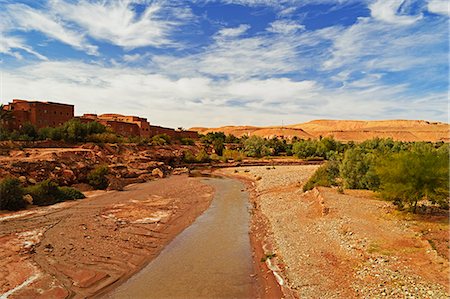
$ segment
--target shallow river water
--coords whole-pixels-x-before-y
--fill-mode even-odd
[[[112,292],[108,297],[113,298],[247,298],[252,297],[252,259],[250,243],[248,232],[249,228],[248,195],[244,188],[243,184],[238,181],[229,179],[209,178],[204,182],[213,185],[216,189],[215,196],[210,206],[194,223],[175,238],[161,253],[158,257],[142,270]]]

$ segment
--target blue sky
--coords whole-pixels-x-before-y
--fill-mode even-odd
[[[112,0],[95,1],[83,0],[0,0],[1,104],[16,98],[54,101],[76,104],[76,113],[121,113],[147,117],[151,123],[176,127],[236,125],[264,125],[293,124],[315,119],[421,119],[448,122],[449,48],[449,4],[447,0],[195,0],[188,1]]]

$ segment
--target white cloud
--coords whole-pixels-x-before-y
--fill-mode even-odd
[[[368,18],[361,18],[353,25],[344,29],[332,39],[333,43],[331,50],[332,56],[323,62],[323,67],[328,70],[346,67],[348,71],[356,69],[368,72],[373,70],[390,72],[410,70],[415,67],[436,65],[448,63],[442,52],[443,44],[447,38],[446,29],[447,23],[441,20],[430,23],[425,26],[399,26],[393,27],[389,24]],[[427,52],[434,52],[436,55],[426,55]]]
[[[299,30],[304,30],[306,26],[296,23],[295,21],[289,20],[278,20],[271,23],[269,28],[267,30],[271,32],[285,34],[291,34],[296,32]]]
[[[330,39],[341,31],[335,28],[325,28],[315,31],[301,31],[290,34],[274,34],[266,32],[249,37],[242,37],[216,38],[212,44],[204,48],[201,52],[181,57],[166,55],[152,57],[152,67],[158,67],[160,72],[174,76],[182,76],[203,75],[236,78],[269,78],[273,76],[284,76],[288,74],[297,74],[311,68],[320,66],[320,62],[327,48],[324,42],[330,43]],[[314,46],[314,52],[310,51]]]
[[[434,14],[450,15],[450,2],[449,4],[448,0],[429,0],[428,3],[427,7],[429,12],[436,13]]]
[[[410,25],[423,18],[422,14],[415,16],[403,15],[399,15],[398,12],[400,8],[405,2],[405,0],[377,0],[369,6],[373,18],[389,23],[393,24],[402,25]]]
[[[46,57],[33,50],[31,47],[27,46],[25,42],[20,38],[16,37],[8,36],[0,31],[0,35],[3,37],[0,40],[0,53],[2,53],[13,56],[20,60],[23,59],[22,55],[18,52],[13,50],[15,49],[19,49],[33,55],[42,60],[48,60]]]
[[[244,34],[249,28],[250,30],[250,26],[246,24],[242,24],[237,27],[231,28],[224,28],[218,31],[217,36],[220,37],[226,38],[242,36],[240,35]]]
[[[7,14],[11,21],[16,27],[8,29],[13,30],[18,30],[29,31],[34,30],[39,31],[50,37],[79,49],[85,51],[89,54],[98,56],[97,47],[88,43],[85,39],[83,34],[67,28],[61,20],[47,12],[38,11],[28,6],[20,4],[7,5]]]
[[[63,16],[65,20],[73,22],[85,30],[92,37],[99,40],[107,41],[113,44],[129,49],[147,46],[176,46],[178,43],[170,38],[173,31],[185,21],[192,18],[190,10],[184,6],[172,5],[168,2],[164,3],[160,1],[151,2],[139,16],[131,5],[139,1],[128,0],[116,1],[100,1],[92,2],[83,0],[73,3],[62,0],[63,1],[51,0],[51,7],[57,14]]]
[[[243,124],[264,125],[282,123],[296,123],[316,118],[352,118],[373,119],[387,117],[389,111],[395,111],[395,117],[441,120],[445,117],[446,95],[431,93],[427,96],[407,96],[403,95],[408,86],[402,85],[387,86],[379,83],[376,79],[337,88],[327,88],[313,81],[297,81],[287,78],[253,79],[244,80],[234,79],[214,80],[204,76],[183,77],[176,79],[159,74],[151,73],[142,68],[118,67],[111,67],[75,61],[71,62],[42,62],[11,70],[3,70],[3,102],[13,98],[35,99],[48,100],[76,104],[76,114],[89,113],[104,113],[108,112],[138,115],[148,118],[151,123],[176,127],[181,126],[186,127],[202,125],[207,126],[215,126],[227,124]],[[430,100],[430,104],[427,109],[423,109],[423,99]]]

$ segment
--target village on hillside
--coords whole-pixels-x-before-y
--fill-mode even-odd
[[[116,134],[129,137],[141,137],[146,138],[155,136],[161,134],[165,134],[172,138],[190,138],[194,139],[198,138],[197,132],[179,129],[175,129],[152,125],[144,118],[136,116],[126,116],[118,114],[86,114],[79,116],[74,116],[74,105],[52,102],[32,101],[17,99],[13,99],[13,101],[3,106],[4,110],[10,111],[11,117],[7,122],[6,127],[11,130],[18,130],[28,123],[33,125],[38,129],[49,127],[55,127],[63,125],[64,123],[73,119],[78,119],[81,123],[97,122],[112,130]]]

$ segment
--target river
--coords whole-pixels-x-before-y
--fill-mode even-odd
[[[241,182],[225,178],[207,178],[204,182],[215,187],[216,192],[210,206],[194,223],[175,238],[161,253],[157,258],[126,282],[109,294],[108,298],[251,298],[253,293],[253,281],[250,275],[253,273],[252,256],[249,235],[249,224],[250,218],[247,192]]]

